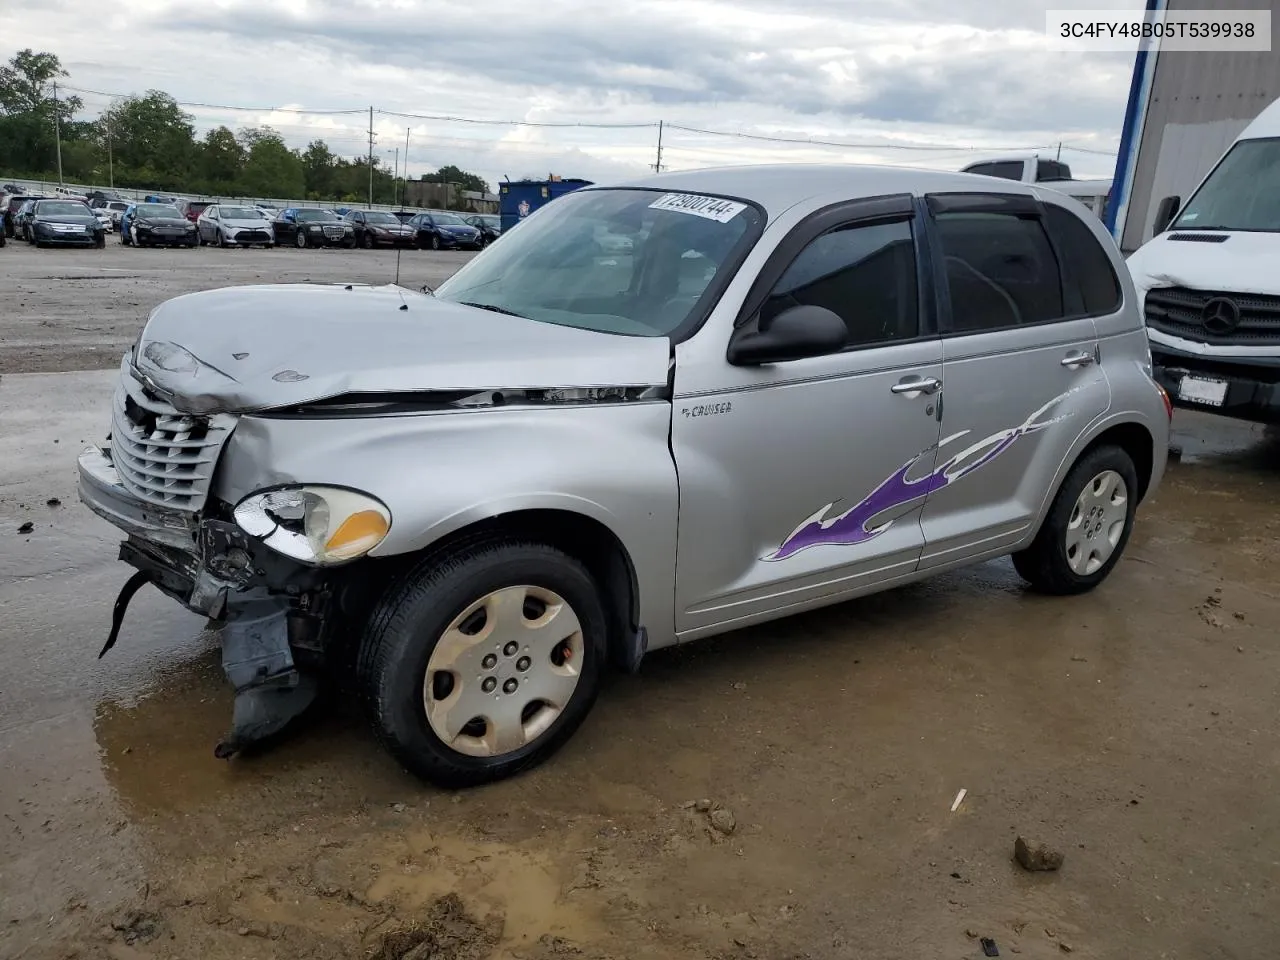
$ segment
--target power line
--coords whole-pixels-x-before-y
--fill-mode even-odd
[[[256,112],[287,112],[324,115],[347,115],[362,114],[366,111],[360,108],[335,110],[280,106],[266,107],[256,107],[184,101],[174,101],[176,105],[204,109]],[[138,96],[134,94],[112,93],[64,85],[63,89],[80,93],[112,98],[128,98]]]
[[[959,144],[943,144],[929,145],[917,143],[913,144],[885,143],[858,143],[749,133],[734,131],[719,131],[668,123],[667,128],[698,134],[770,142],[855,149],[878,150],[887,149],[925,152],[958,151],[1007,152],[1023,152],[1048,148],[1044,145],[1011,147],[993,146],[978,146]]]
[[[629,129],[655,128],[659,127],[659,122],[646,122],[610,123],[606,122],[534,121],[472,118],[444,115],[431,115],[382,110],[378,109],[376,113],[383,116],[445,122],[453,122],[482,125],[519,126],[549,128]]]

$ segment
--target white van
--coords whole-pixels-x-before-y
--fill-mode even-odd
[[[1178,197],[1163,198],[1155,222],[1156,235],[1127,260],[1140,299],[1150,339],[1155,375],[1178,405],[1199,408],[1242,419],[1268,423],[1280,423],[1280,99],[1265,109],[1238,137],[1184,205]]]

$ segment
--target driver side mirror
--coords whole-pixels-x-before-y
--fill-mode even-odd
[[[841,351],[847,343],[847,328],[843,319],[831,310],[814,305],[800,305],[786,309],[773,318],[767,325],[762,325],[759,319],[735,331],[730,340],[726,356],[729,363],[736,366],[758,365],[827,355]]]
[[[1175,218],[1181,204],[1180,196],[1166,196],[1159,204],[1153,226],[1153,237],[1166,231]]]

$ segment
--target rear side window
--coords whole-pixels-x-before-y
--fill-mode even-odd
[[[965,172],[981,175],[997,177],[1011,180],[1020,181],[1023,175],[1024,165],[1022,161],[1004,161],[1002,162],[980,163],[967,168]]]
[[[1048,182],[1071,180],[1071,174],[1068,166],[1058,161],[1046,160],[1038,160],[1037,165],[1037,172],[1036,177],[1037,181]]]
[[[910,339],[919,336],[919,319],[916,265],[910,222],[900,221],[836,228],[816,238],[801,251],[778,280],[761,310],[762,318],[767,320],[793,305],[816,305],[830,310],[842,317],[848,329],[848,346],[856,347]]]
[[[943,253],[954,328],[958,333],[971,333],[1052,321],[1065,316],[1060,270],[1047,237],[1038,218],[1001,213],[959,212],[936,215]]]
[[[1090,229],[1075,215],[1067,209],[1046,203],[1046,224],[1070,281],[1079,291],[1084,313],[1091,316],[1099,316],[1115,312],[1122,305],[1120,284],[1109,257]]]

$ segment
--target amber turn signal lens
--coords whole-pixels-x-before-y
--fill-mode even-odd
[[[344,521],[325,544],[326,553],[335,557],[348,557],[362,555],[370,550],[385,537],[389,529],[388,521],[378,512],[371,510],[364,510],[353,514]]]

